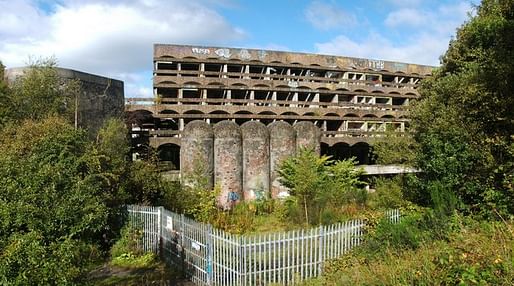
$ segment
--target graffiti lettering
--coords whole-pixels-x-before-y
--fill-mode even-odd
[[[267,56],[267,52],[263,50],[261,50],[258,52],[258,56],[261,61],[263,61]]]
[[[206,55],[210,54],[210,50],[206,48],[201,48],[193,47],[192,49],[192,53],[197,54],[201,54]]]
[[[384,68],[384,61],[378,60],[368,60],[368,67],[372,69],[379,70],[385,69]]]
[[[226,49],[217,49],[214,53],[220,57],[227,58],[227,59],[231,57],[231,55],[230,50],[225,48]]]
[[[247,49],[242,49],[239,54],[239,57],[243,60],[248,60],[252,57],[251,56]]]

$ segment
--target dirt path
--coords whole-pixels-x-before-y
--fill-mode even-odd
[[[195,284],[182,277],[178,272],[167,268],[162,264],[158,264],[154,267],[146,268],[137,268],[135,269],[112,266],[108,264],[105,264],[89,273],[89,280],[93,285],[106,286],[127,286],[138,285],[166,286],[170,285],[187,286],[194,286]]]

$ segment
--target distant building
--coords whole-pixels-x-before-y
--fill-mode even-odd
[[[155,44],[154,49],[154,99],[127,98],[126,109],[134,121],[133,136],[136,147],[148,144],[159,149],[162,160],[170,161],[175,169],[179,168],[180,135],[185,125],[193,120],[202,119],[212,124],[229,118],[240,125],[246,121],[257,120],[267,124],[280,119],[292,124],[301,121],[311,121],[322,129],[321,153],[333,155],[337,159],[356,156],[361,164],[373,163],[369,155],[370,145],[375,137],[381,136],[388,128],[402,133],[408,129],[409,121],[406,115],[410,102],[419,97],[417,89],[420,80],[431,74],[433,67],[413,64],[336,56],[251,49]]]
[[[106,119],[113,117],[123,117],[124,109],[124,85],[123,81],[113,79],[70,69],[60,68],[55,68],[60,78],[64,81],[78,79],[81,85],[82,93],[78,99],[78,107],[77,114],[78,126],[87,129],[90,135],[94,136]],[[24,72],[30,67],[22,67],[20,68],[14,68],[6,69],[6,76],[8,81],[12,82],[18,77],[23,76]]]

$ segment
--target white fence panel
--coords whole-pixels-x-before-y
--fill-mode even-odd
[[[163,260],[182,269],[196,285],[266,285],[273,283],[284,285],[292,285],[308,278],[320,275],[323,270],[324,262],[341,256],[362,242],[365,223],[361,220],[354,220],[316,228],[243,236],[233,235],[206,224],[199,223],[182,215],[171,212],[160,207],[128,206],[129,224],[142,230],[141,247],[144,251],[151,251],[160,255]],[[387,219],[394,224],[400,222],[400,212],[396,209],[385,212]]]

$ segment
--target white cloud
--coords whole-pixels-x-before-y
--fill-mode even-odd
[[[428,14],[422,11],[416,9],[410,8],[403,8],[389,13],[386,18],[385,23],[388,27],[397,27],[403,25],[409,25],[411,29],[413,27],[418,27],[426,24],[429,19],[430,18]]]
[[[368,37],[361,41],[354,41],[343,35],[338,36],[327,43],[319,43],[315,45],[319,53],[326,54],[341,55],[354,57],[378,59],[394,61],[415,63],[429,65],[437,65],[439,57],[448,46],[448,42],[442,41],[437,38],[427,34],[420,35],[403,43],[395,43],[379,34],[371,33]]]
[[[89,0],[85,1],[65,0],[52,7],[51,11],[43,11],[34,0],[4,1],[0,0],[0,60],[8,67],[25,65],[29,55],[46,57],[55,56],[61,66],[114,77],[121,78],[126,74],[136,74],[152,68],[153,43],[202,44],[225,44],[244,37],[244,31],[231,25],[219,14],[203,1],[157,0],[101,1]],[[135,79],[127,78],[133,83]]]
[[[304,12],[306,19],[315,27],[322,30],[327,30],[335,28],[341,28],[346,25],[352,25],[357,21],[354,15],[348,13],[342,9],[333,4],[319,1],[312,1],[309,5]]]
[[[393,33],[398,32],[406,36],[402,36],[401,40],[393,40],[380,33],[372,32],[360,40],[353,40],[344,35],[340,35],[327,42],[315,44],[317,51],[323,53],[357,57],[380,59],[430,65],[438,65],[440,56],[445,52],[448,47],[449,41],[455,33],[457,28],[467,19],[467,12],[472,9],[470,4],[466,1],[451,5],[440,5],[428,11],[410,8],[404,8],[391,12],[386,18],[384,23]]]
[[[389,0],[386,2],[389,2],[394,5],[398,6],[407,7],[411,7],[420,5],[422,2],[422,0]]]

